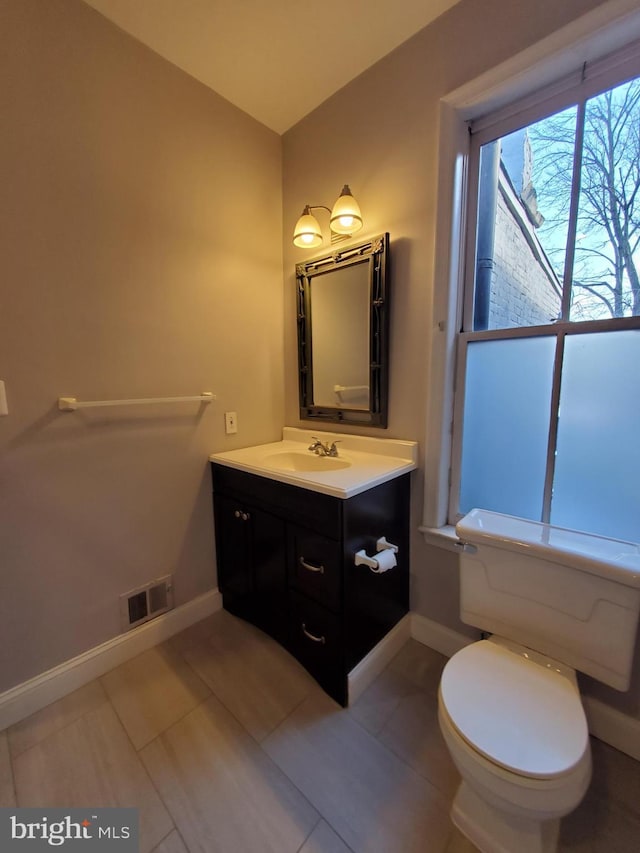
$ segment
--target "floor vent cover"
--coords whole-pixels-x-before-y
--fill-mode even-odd
[[[123,630],[129,630],[173,608],[173,583],[171,575],[166,575],[128,592],[120,596],[121,621]]]

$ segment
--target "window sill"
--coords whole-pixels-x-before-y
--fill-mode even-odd
[[[437,528],[422,526],[418,529],[423,535],[425,543],[431,545],[453,552],[458,553],[462,550],[462,545],[455,531],[455,527],[451,525],[447,525]]]

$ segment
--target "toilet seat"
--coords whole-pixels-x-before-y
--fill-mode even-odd
[[[444,711],[457,732],[473,749],[495,765],[518,775],[534,779],[553,779],[568,773],[579,764],[588,749],[588,728],[573,671],[522,646],[494,637],[466,646],[450,659],[443,672],[440,688],[440,698]]]

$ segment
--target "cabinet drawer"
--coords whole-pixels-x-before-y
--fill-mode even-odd
[[[319,604],[291,590],[289,594],[289,613],[290,649],[294,655],[332,697],[342,705],[347,704],[347,681],[344,666],[344,647],[341,617]]]
[[[289,539],[289,584],[297,590],[334,610],[339,610],[342,598],[341,548],[339,543],[306,529],[289,525],[288,533]]]

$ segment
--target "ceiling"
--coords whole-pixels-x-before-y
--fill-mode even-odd
[[[90,5],[131,35],[278,133],[282,133],[339,89],[449,8],[459,0],[327,0],[314,4],[300,0],[84,0]]]

